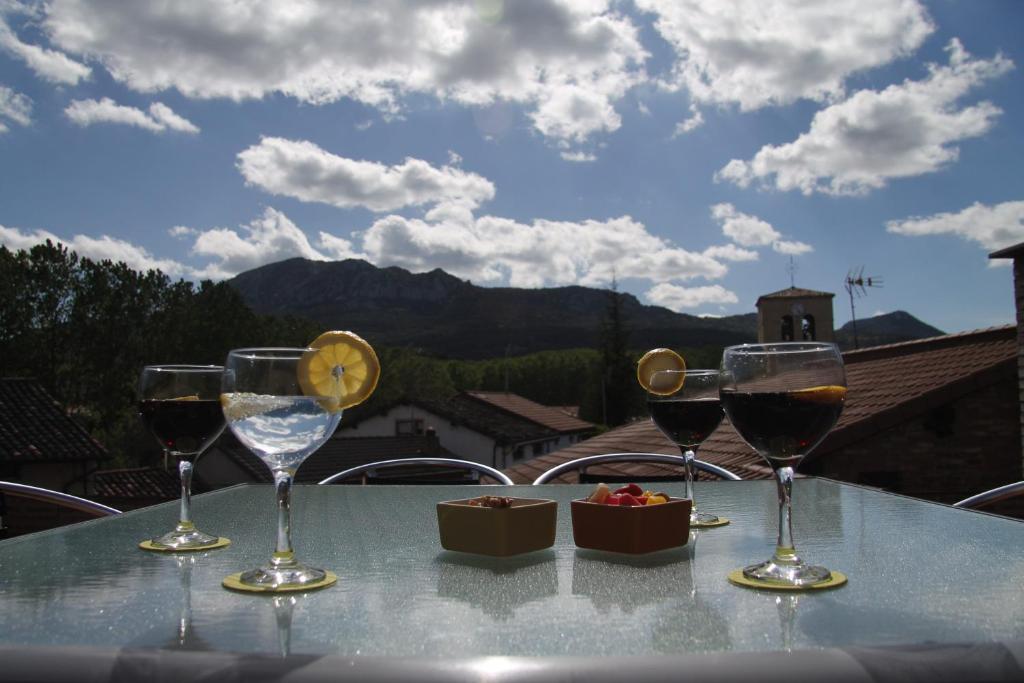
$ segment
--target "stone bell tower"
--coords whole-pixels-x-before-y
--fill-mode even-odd
[[[815,341],[834,342],[833,302],[835,294],[793,287],[786,289],[759,297],[756,304],[758,315],[758,342],[765,343],[791,341]]]

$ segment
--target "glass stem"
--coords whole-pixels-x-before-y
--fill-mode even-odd
[[[181,487],[181,494],[179,518],[177,529],[179,532],[192,530],[194,526],[191,519],[191,483],[193,471],[193,463],[187,458],[183,457],[179,459],[179,471]]]
[[[792,534],[791,508],[793,472],[792,467],[780,467],[775,472],[777,481],[779,502],[779,528],[777,544],[773,560],[778,564],[790,565],[799,564],[800,560],[796,554]]]
[[[276,568],[293,567],[296,563],[291,543],[290,526],[290,497],[293,478],[293,472],[289,470],[276,470],[274,474],[278,508],[278,523],[276,549],[270,563]]]
[[[694,469],[693,462],[695,458],[695,454],[694,450],[690,448],[685,448],[683,452],[685,463],[685,474],[686,478],[685,487],[685,497],[692,501],[691,518],[695,516],[697,507],[694,495]]]

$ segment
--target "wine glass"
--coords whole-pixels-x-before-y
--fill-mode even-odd
[[[748,582],[768,588],[795,588],[842,582],[842,576],[824,567],[808,565],[796,553],[792,537],[791,509],[793,470],[807,454],[820,443],[837,421],[846,396],[846,383],[842,357],[837,346],[827,343],[794,342],[735,346],[725,348],[721,365],[720,394],[723,407],[738,434],[770,464],[777,478],[779,502],[779,529],[776,549],[770,560],[743,568],[741,577]]]
[[[269,591],[302,590],[327,586],[337,579],[332,573],[303,565],[295,559],[291,540],[290,495],[295,472],[304,460],[330,438],[343,415],[337,400],[328,395],[305,395],[299,374],[316,349],[294,348],[251,348],[233,350],[228,354],[223,379],[221,400],[227,424],[235,436],[270,468],[275,481],[278,515],[275,551],[267,564],[225,579],[225,586],[242,590]],[[340,384],[342,374],[340,366],[328,381]]]
[[[228,545],[228,540],[202,532],[194,526],[191,516],[191,482],[194,464],[203,451],[222,433],[225,425],[219,401],[220,387],[224,368],[220,366],[188,365],[150,365],[142,369],[138,387],[138,407],[141,420],[162,446],[166,457],[173,456],[177,459],[181,485],[180,514],[175,529],[161,536],[143,542],[139,545],[148,550],[171,551],[190,551],[207,549]]]
[[[717,428],[724,416],[719,397],[719,370],[688,369],[684,370],[661,370],[652,374],[651,387],[680,387],[671,394],[647,393],[647,406],[652,420],[664,435],[679,447],[685,459],[686,485],[686,497],[692,501],[690,520],[691,529],[721,526],[728,523],[728,519],[706,513],[698,512],[693,490],[694,470],[693,462],[700,444]]]

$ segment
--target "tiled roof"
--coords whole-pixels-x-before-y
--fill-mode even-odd
[[[333,474],[361,465],[384,460],[423,457],[457,458],[454,454],[440,446],[436,436],[418,436],[368,437],[335,437],[330,439],[298,468],[295,479],[296,483],[316,483]],[[223,438],[218,443],[218,450],[238,464],[251,475],[253,481],[267,483],[272,482],[272,476],[266,465],[236,440]]]
[[[31,462],[57,462],[91,460],[102,460],[108,457],[107,451],[84,430],[81,426],[65,413],[53,398],[34,379],[4,378],[0,380],[0,462],[14,463]]]
[[[495,439],[499,444],[508,445],[558,437],[557,430],[498,407],[486,401],[462,393],[449,398],[436,400],[416,398],[399,401],[377,412],[385,412],[399,405],[415,405],[449,421],[453,424],[463,426]]]
[[[145,468],[119,469],[94,472],[92,476],[95,497],[105,499],[155,499],[172,500],[180,497],[180,480],[176,471],[159,467],[149,467]]]
[[[546,406],[512,393],[502,392],[466,391],[467,395],[500,409],[557,431],[561,433],[572,433],[594,429],[594,424],[580,419],[560,407]]]
[[[820,458],[833,451],[923,414],[932,408],[986,386],[1015,373],[1017,358],[1016,327],[1006,326],[850,351],[844,354],[848,388],[847,399],[837,425],[809,457]],[[643,420],[613,430],[565,449],[511,467],[505,471],[517,483],[528,483],[552,466],[592,454],[623,452],[678,453],[677,448],[665,438],[649,420]],[[767,478],[772,473],[760,458],[742,441],[727,420],[699,448],[698,457],[728,469],[745,478]],[[637,476],[665,474],[665,469],[655,465],[617,464],[608,466],[607,472]],[[568,474],[555,481],[576,481],[576,474]]]
[[[592,455],[625,452],[656,453],[679,455],[680,449],[665,437],[649,419],[643,419],[609,431],[553,453],[537,457],[504,470],[515,483],[530,483],[547,470],[564,462]],[[727,444],[740,439],[726,421],[701,447],[698,457],[718,464],[746,479],[771,477],[771,471],[760,457],[748,448],[738,453],[718,453],[717,442],[724,439]],[[641,463],[613,463],[589,468],[590,473],[605,472],[610,474],[634,476],[641,480],[646,476],[680,475],[681,468]],[[577,483],[578,473],[570,472],[554,479],[551,483]],[[698,472],[698,478],[716,478]]]
[[[825,292],[801,288],[791,287],[776,292],[763,295],[759,297],[758,302],[764,299],[787,298],[827,297],[835,297],[834,293]]]

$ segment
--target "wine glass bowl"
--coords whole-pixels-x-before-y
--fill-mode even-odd
[[[239,440],[267,465],[274,477],[278,507],[278,522],[275,551],[267,564],[225,579],[225,585],[244,590],[297,590],[327,586],[335,580],[330,572],[305,566],[296,560],[291,544],[290,493],[296,469],[333,434],[343,414],[337,398],[342,392],[311,395],[304,393],[300,376],[305,358],[316,353],[316,349],[294,348],[253,348],[233,350],[228,354],[222,385],[221,403],[228,426]],[[338,372],[337,381],[340,386],[342,373]]]
[[[660,370],[653,373],[650,382],[652,388],[663,387],[676,388],[668,393],[650,390],[647,395],[647,407],[653,422],[665,436],[678,446],[685,459],[686,479],[686,497],[692,501],[690,520],[690,528],[714,527],[729,523],[726,519],[698,511],[693,489],[694,469],[693,462],[698,448],[718,426],[724,417],[719,396],[719,370],[685,369],[681,370]]]
[[[225,424],[219,401],[220,386],[223,372],[223,366],[189,365],[150,365],[142,369],[138,387],[138,411],[142,423],[161,445],[166,456],[177,458],[181,489],[179,520],[174,530],[141,544],[144,549],[168,551],[186,551],[207,549],[227,544],[227,540],[197,530],[191,518],[191,480],[195,461],[223,431]]]
[[[846,395],[846,382],[841,353],[834,344],[811,342],[782,343],[732,346],[724,350],[719,381],[722,407],[738,434],[768,462],[776,476],[779,496],[779,531],[775,554],[765,562],[744,568],[741,573],[747,581],[767,587],[809,587],[835,580],[828,568],[806,564],[796,553],[792,537],[791,508],[793,470],[822,441],[838,420]]]

